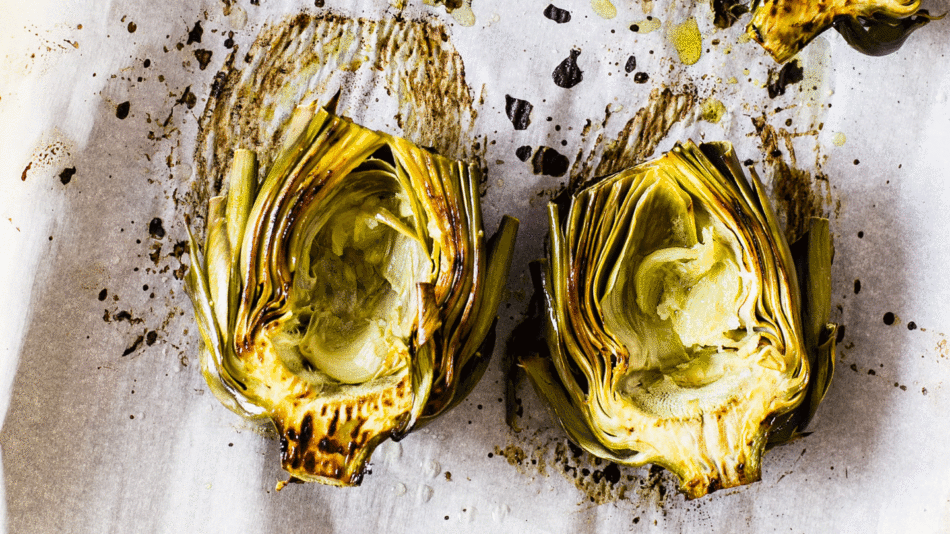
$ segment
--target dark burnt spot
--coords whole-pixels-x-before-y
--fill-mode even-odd
[[[303,465],[305,472],[312,473],[316,471],[316,460],[315,455],[312,451],[308,451],[304,457]]]
[[[583,450],[572,442],[567,441],[568,447],[572,454],[573,458],[577,459],[583,454]]]
[[[59,174],[59,178],[62,184],[65,185],[69,183],[72,179],[76,172],[76,167],[69,167],[71,168],[66,168]]]
[[[767,88],[769,97],[773,99],[780,95],[784,95],[788,86],[800,82],[804,79],[803,73],[804,73],[801,63],[796,59],[784,65],[779,71],[770,70],[768,88]]]
[[[98,297],[98,301],[103,301],[107,298],[108,294],[108,290],[107,289],[103,289],[99,292]]]
[[[313,420],[311,414],[307,413],[303,418],[300,429],[299,444],[302,449],[307,449],[313,436]]]
[[[884,314],[883,319],[884,324],[889,326],[894,324],[896,319],[896,318],[895,314],[891,312],[888,312]]]
[[[291,427],[287,430],[286,434],[288,439],[292,441],[297,441],[297,433],[295,429]]]
[[[522,161],[527,161],[531,156],[532,152],[532,148],[529,146],[520,146],[515,152],[517,158]]]
[[[858,372],[858,369],[856,364],[852,364],[851,363],[850,368],[853,372]]]
[[[216,74],[213,81],[211,85],[210,94],[212,98],[216,98],[220,96],[224,90],[226,86],[227,82],[227,74],[223,71]]]
[[[534,174],[541,174],[556,177],[563,176],[567,171],[570,163],[568,158],[558,152],[555,149],[544,146],[542,146],[537,149],[532,159],[532,166]]]
[[[339,417],[340,414],[339,409],[336,409],[332,418],[328,426],[328,432],[327,430],[328,435],[332,436],[336,434]]]
[[[527,129],[531,121],[530,116],[533,106],[530,102],[507,95],[506,96],[506,107],[505,105],[506,114],[516,130],[523,130]]]
[[[146,345],[151,346],[157,341],[157,339],[158,335],[156,331],[149,331],[148,333],[147,331],[145,342],[146,340]]]
[[[643,72],[637,72],[634,76],[634,82],[640,84],[646,83],[649,79],[649,75],[647,73]]]
[[[191,86],[187,86],[181,96],[176,102],[178,104],[183,104],[189,109],[194,108],[197,102],[196,95],[189,90]]]
[[[129,22],[127,29],[129,33],[134,33],[137,29],[137,25],[133,22]]]
[[[325,0],[315,0],[314,3],[315,7],[320,8],[324,7],[325,5]]]
[[[151,220],[149,224],[149,232],[152,237],[156,239],[161,239],[167,234],[163,226],[163,222],[161,218],[156,217]]]
[[[130,110],[130,103],[128,100],[117,105],[116,114],[115,114],[118,119],[123,120],[128,117]]]
[[[872,376],[876,375],[876,371],[872,369],[869,369],[867,373],[868,375]]]
[[[837,329],[836,338],[836,343],[840,343],[839,344],[843,341],[845,333],[845,325],[841,324]]]
[[[550,3],[544,10],[543,13],[545,17],[560,24],[566,23],[571,20],[571,15],[569,11],[557,7]]]
[[[193,27],[189,32],[186,44],[200,43],[203,35],[203,29],[200,21],[197,21]]]
[[[854,294],[859,294],[861,290],[861,282],[859,279],[855,279],[854,282]]]
[[[636,59],[634,55],[630,55],[626,61],[624,69],[626,73],[632,73],[636,68],[637,62],[636,64]]]
[[[639,32],[640,27],[636,24],[632,24],[629,26],[629,30],[633,32]]]
[[[612,462],[611,462],[602,470],[604,479],[609,483],[613,485],[619,482],[621,478],[621,474],[620,469],[618,465]]]
[[[209,50],[203,49],[198,49],[194,51],[194,55],[199,64],[199,70],[205,70],[210,62],[213,52]]]
[[[914,321],[910,321],[909,323],[908,321],[907,328],[909,330],[915,330],[918,328],[915,322]]]
[[[26,181],[28,172],[31,168],[32,164],[30,161],[24,169],[21,175],[21,179],[22,181]]]
[[[347,448],[332,440],[327,437],[323,437],[318,443],[317,447],[319,451],[328,454],[336,454],[345,455],[347,452]]]
[[[145,59],[143,62],[143,67],[145,68],[149,68],[151,65],[151,60],[149,59]]]
[[[143,341],[143,336],[139,335],[133,342],[130,346],[126,348],[122,354],[123,357],[127,356],[131,354],[137,350]]]
[[[552,77],[556,85],[563,88],[571,88],[579,84],[583,79],[583,71],[577,66],[577,57],[581,54],[581,50],[577,49],[572,49],[569,56],[560,63],[552,73]]]

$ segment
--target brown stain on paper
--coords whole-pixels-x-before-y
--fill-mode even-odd
[[[273,160],[281,143],[287,118],[295,106],[312,102],[326,103],[338,88],[342,88],[341,103],[356,100],[359,108],[371,107],[368,96],[350,90],[368,70],[372,79],[366,86],[381,86],[397,103],[396,123],[402,131],[386,132],[400,136],[452,159],[470,160],[480,156],[471,133],[476,114],[472,92],[466,83],[462,59],[451,43],[445,27],[436,21],[387,19],[379,20],[355,19],[329,13],[319,16],[301,14],[264,28],[246,54],[232,53],[215,79],[207,107],[200,121],[196,157],[200,191],[196,191],[199,201],[205,200],[221,187],[220,178],[227,171],[233,149],[240,147],[257,150],[264,173]]]
[[[828,217],[828,207],[834,202],[828,177],[819,170],[814,176],[809,172],[799,168],[793,143],[795,137],[817,135],[817,131],[793,133],[783,128],[775,128],[767,123],[765,116],[751,118],[762,144],[761,153],[769,170],[769,176],[773,191],[771,196],[785,229],[786,237],[790,243],[797,241],[810,227],[809,221],[810,217]]]

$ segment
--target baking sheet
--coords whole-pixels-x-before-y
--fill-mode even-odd
[[[195,159],[202,117],[216,77],[236,45],[238,66],[260,30],[300,12],[379,21],[401,13],[387,2],[293,2],[85,3],[41,0],[4,10],[0,100],[2,193],[0,294],[8,310],[0,326],[0,445],[6,528],[10,532],[428,532],[773,531],[830,532],[946,532],[950,523],[947,367],[950,287],[946,244],[950,126],[948,40],[941,21],[919,30],[896,55],[872,59],[850,50],[836,34],[826,33],[799,56],[805,79],[773,99],[768,94],[769,71],[779,68],[753,43],[741,42],[741,27],[714,29],[709,2],[616,2],[612,19],[605,2],[560,2],[572,19],[562,24],[543,16],[549,2],[473,2],[471,17],[410,1],[400,16],[446,29],[446,45],[461,58],[475,116],[456,149],[482,159],[490,170],[483,203],[488,229],[506,212],[522,219],[518,251],[498,327],[499,341],[521,320],[531,291],[526,262],[543,255],[544,203],[573,176],[593,175],[610,147],[642,157],[645,143],[658,154],[680,139],[730,140],[770,183],[785,217],[817,210],[830,216],[835,242],[833,317],[845,326],[835,379],[808,437],[766,453],[761,482],[689,502],[675,492],[675,481],[659,470],[620,468],[618,480],[604,465],[571,450],[529,388],[521,387],[521,433],[506,427],[501,342],[486,376],[467,400],[437,423],[376,451],[363,487],[343,489],[299,484],[275,494],[280,472],[275,436],[230,414],[209,395],[196,366],[199,339],[182,286],[184,216],[208,182],[205,163]],[[399,106],[372,75],[356,76],[310,91],[316,95],[342,88],[343,112],[372,127],[406,135],[395,116]],[[570,171],[561,177],[539,174],[515,155],[521,146],[553,148],[569,159]],[[703,40],[699,61],[686,65],[671,35],[691,19]],[[664,89],[690,100],[677,120],[663,121],[650,111]],[[529,127],[517,131],[506,113],[506,95],[532,103]],[[572,55],[584,78],[571,88],[557,86],[552,73]],[[715,123],[715,101],[723,102],[724,115]],[[936,13],[949,9],[947,2],[932,2]],[[638,66],[625,72],[631,54]]]

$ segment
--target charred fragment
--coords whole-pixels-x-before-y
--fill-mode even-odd
[[[579,84],[583,79],[583,72],[577,64],[577,59],[582,51],[577,49],[572,49],[568,57],[561,62],[555,69],[552,74],[552,78],[557,86],[567,89],[571,88]]]
[[[780,95],[784,95],[788,86],[794,84],[801,82],[804,78],[804,71],[799,61],[795,60],[784,65],[777,71],[771,68],[769,74],[768,93],[769,97],[773,99]]]
[[[505,108],[507,116],[514,126],[515,130],[523,130],[527,129],[531,121],[530,114],[533,109],[533,105],[529,102],[525,100],[515,98],[506,94],[506,104]]]
[[[569,11],[557,7],[550,3],[543,11],[543,15],[547,18],[560,24],[566,23],[571,20],[571,15]]]

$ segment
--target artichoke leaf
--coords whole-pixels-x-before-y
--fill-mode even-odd
[[[752,19],[748,26],[748,34],[768,51],[777,62],[782,63],[791,58],[819,34],[833,26],[839,31],[848,43],[863,53],[874,55],[882,55],[896,51],[913,31],[935,18],[922,9],[920,0],[831,0],[827,1],[775,0],[753,0],[751,7]]]

